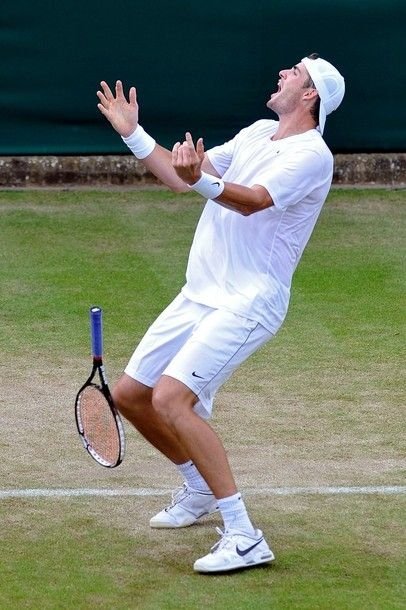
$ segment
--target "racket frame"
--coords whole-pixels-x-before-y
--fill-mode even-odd
[[[75,420],[79,436],[85,449],[91,456],[96,461],[101,465],[108,468],[114,468],[121,464],[125,451],[125,434],[123,424],[120,416],[114,404],[109,388],[102,356],[102,310],[98,307],[92,307],[90,310],[91,334],[91,341],[93,357],[93,367],[90,375],[78,392],[76,396],[75,405]],[[98,453],[86,438],[80,415],[80,398],[82,393],[86,387],[93,387],[102,393],[107,402],[116,427],[119,446],[117,460],[113,463],[108,462]],[[97,373],[101,384],[93,383]]]

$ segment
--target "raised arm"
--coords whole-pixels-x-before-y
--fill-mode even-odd
[[[157,178],[172,190],[178,192],[184,192],[189,190],[186,184],[177,174],[172,164],[172,153],[157,143],[143,131],[138,122],[139,114],[139,109],[135,87],[130,87],[128,100],[124,94],[122,82],[118,80],[115,86],[115,95],[105,81],[101,82],[101,90],[97,91],[97,96],[99,100],[98,108],[124,140],[129,139],[128,144],[132,141],[146,141],[145,156],[143,151],[140,155],[136,155]],[[204,163],[207,172],[217,175],[207,158]]]
[[[208,199],[212,199],[220,205],[246,216],[273,206],[273,201],[269,193],[263,186],[255,184],[249,187],[229,182],[225,182],[209,169],[207,163],[208,159],[204,152],[203,141],[200,137],[195,146],[191,134],[187,132],[183,143],[177,142],[174,146],[172,152],[172,164],[178,176],[186,183],[192,186],[194,190]]]

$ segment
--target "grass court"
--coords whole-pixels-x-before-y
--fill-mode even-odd
[[[127,452],[123,465],[112,471],[99,467],[82,449],[74,423],[73,401],[91,366],[88,325],[88,307],[97,304],[103,308],[105,360],[110,383],[117,379],[148,325],[183,285],[187,256],[203,200],[195,194],[175,195],[162,189],[138,191],[84,191],[68,190],[0,191],[0,340],[1,403],[0,524],[2,551],[0,562],[0,608],[40,610],[199,610],[203,608],[243,610],[392,610],[405,608],[404,522],[405,498],[403,415],[405,402],[404,369],[405,323],[405,250],[406,190],[333,189],[294,278],[290,313],[276,338],[248,361],[218,393],[212,423],[223,439],[240,488],[255,522],[262,528],[277,558],[272,566],[222,576],[193,574],[192,563],[217,541],[218,516],[211,516],[196,526],[177,531],[151,531],[148,519],[170,499],[170,491],[181,483],[174,469],[126,424]],[[102,490],[122,490],[119,495],[103,495]],[[65,495],[46,495],[46,490],[62,490]]]

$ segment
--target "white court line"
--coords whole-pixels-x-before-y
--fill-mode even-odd
[[[157,496],[166,495],[171,493],[171,489],[139,488],[59,488],[34,488],[32,489],[0,489],[0,500],[16,498],[62,498],[100,496],[98,497]],[[302,495],[369,495],[374,494],[389,495],[402,494],[406,493],[406,486],[355,486],[351,487],[345,486],[318,486],[313,487],[288,487],[250,488],[242,490],[244,494],[254,495],[272,495],[279,496]]]

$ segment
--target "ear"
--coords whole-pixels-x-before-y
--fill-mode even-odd
[[[318,97],[318,93],[316,89],[314,88],[308,88],[303,95],[303,98],[308,101],[312,101],[316,99]]]

